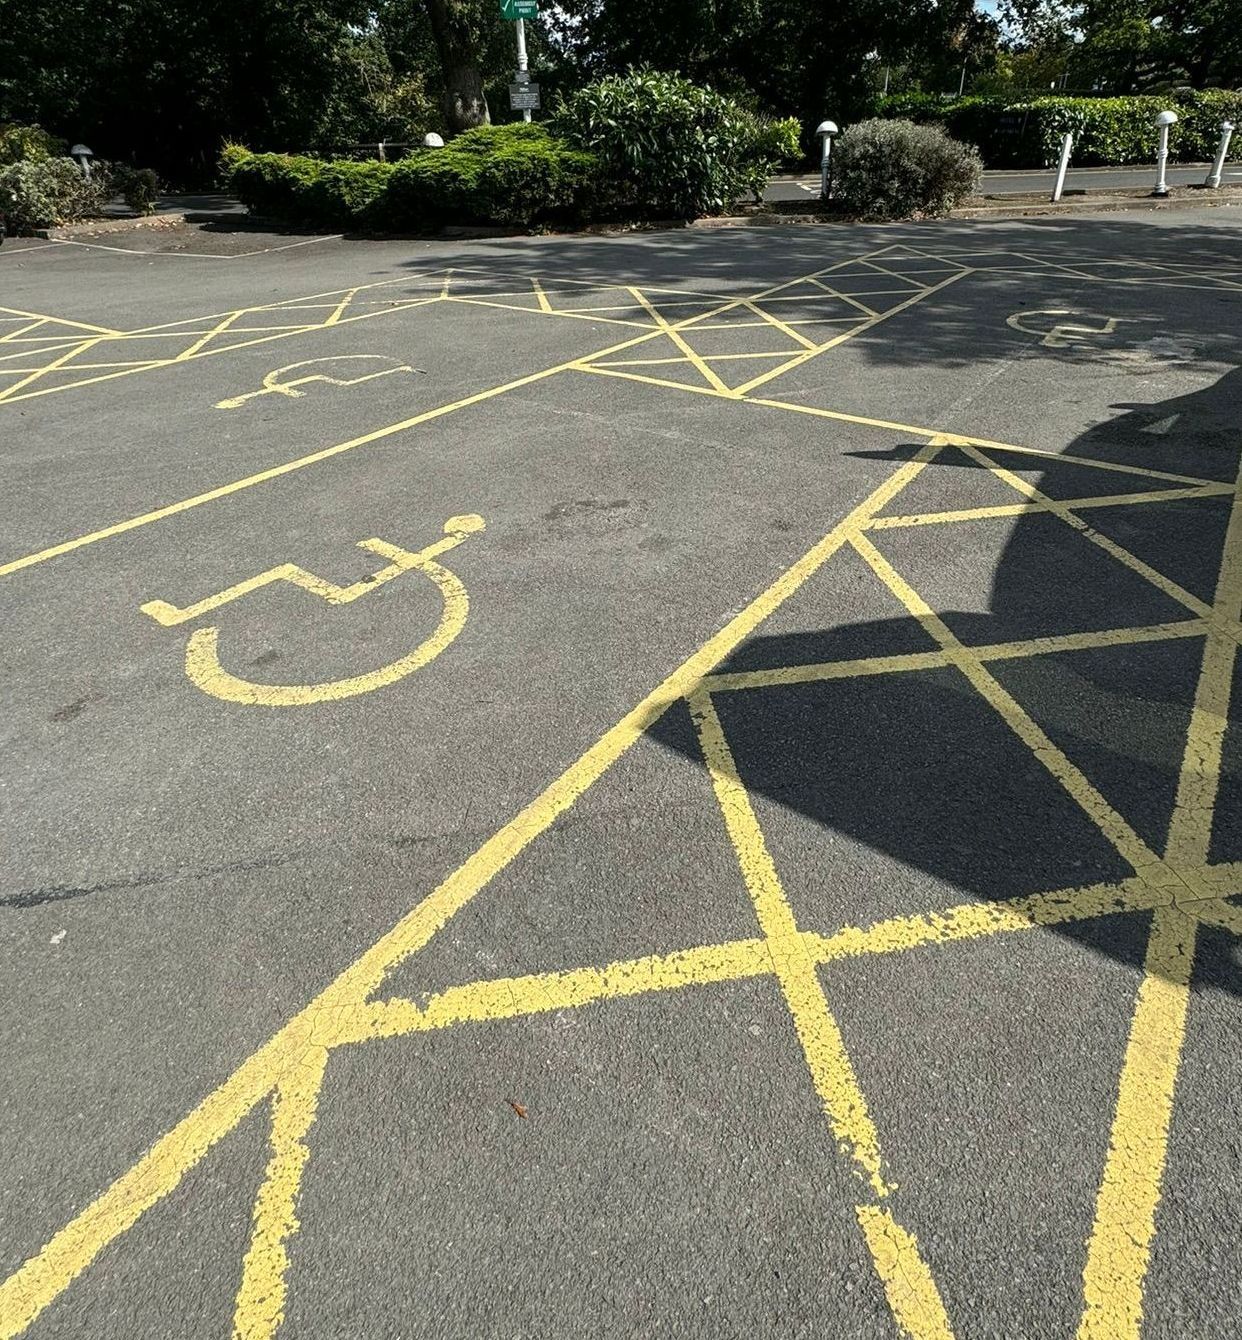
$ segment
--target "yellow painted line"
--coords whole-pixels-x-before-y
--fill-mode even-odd
[[[811,1075],[836,1141],[853,1160],[874,1201],[884,1200],[892,1189],[885,1176],[878,1136],[839,1028],[818,977],[817,966],[805,947],[709,693],[697,689],[687,699],[716,796]],[[889,1211],[867,1204],[859,1207],[859,1219],[895,1317],[905,1333],[919,1340],[939,1340],[952,1334],[938,1292],[913,1235],[898,1226]]]
[[[841,679],[938,669],[956,665],[954,654],[942,649],[920,652],[802,664],[747,671],[719,672],[706,678],[703,688],[712,693],[745,691]],[[1016,659],[1066,652],[1202,636],[1210,629],[1206,620],[1198,619],[1141,626],[1127,627],[990,644],[966,645],[970,655],[981,661]]]
[[[802,945],[794,917],[709,694],[699,690],[690,696],[689,705],[714,791],[762,932],[768,942],[775,968],[817,1091],[835,1137],[848,1152],[875,1197],[885,1197],[890,1189],[883,1170],[878,1136],[837,1025],[817,977],[815,965]]]
[[[918,1340],[951,1340],[952,1331],[944,1305],[929,1269],[923,1261],[914,1237],[897,1223],[886,1207],[866,1205],[857,1207],[857,1216],[883,1284],[890,1307],[903,1334]]]
[[[552,305],[539,280],[539,279],[532,277],[531,282],[532,287],[537,297],[540,310],[546,313],[550,313],[554,311]]]
[[[0,336],[0,343],[8,343],[21,336],[27,335],[31,331],[47,323],[50,318],[38,317],[24,325],[22,325],[16,330]]]
[[[721,393],[728,394],[730,390],[726,385],[682,335],[650,302],[638,287],[630,286],[628,290],[647,312],[658,326],[663,334],[667,335],[689,360],[708,384]]]
[[[61,356],[0,392],[0,401],[7,401],[17,398],[16,393],[42,377],[65,366],[77,355],[94,347],[101,342],[102,337],[96,337],[85,341],[64,352]]]
[[[352,300],[356,297],[360,289],[354,288],[345,292],[335,307],[323,323],[326,328],[338,324]]]
[[[247,312],[243,309],[228,315],[197,340],[175,356],[174,361],[183,361],[191,358],[203,348],[216,336],[224,332],[236,321]]]
[[[286,1241],[297,1231],[296,1200],[310,1152],[304,1140],[314,1120],[328,1058],[328,1050],[320,1047],[304,1058],[298,1070],[280,1080],[274,1095],[270,1142],[271,1156],[254,1207],[251,1239],[243,1262],[242,1279],[235,1305],[233,1340],[270,1340],[283,1320],[288,1260]]]
[[[994,463],[975,446],[967,444],[960,448],[968,455],[1016,490],[1045,506],[1047,511],[1066,523],[1083,537],[1177,602],[1201,617],[1212,617],[1212,607],[1106,536],[1095,530],[1061,503],[1049,497],[1020,476]]]
[[[1162,1181],[1172,1109],[1189,1004],[1189,984],[1195,952],[1196,920],[1177,908],[1161,908],[1154,913],[1144,970],[1121,1074],[1117,1102],[1083,1277],[1085,1309],[1077,1333],[1078,1340],[1140,1340],[1143,1292]]]
[[[1229,721],[1232,686],[1238,644],[1235,630],[1242,615],[1242,474],[1241,470],[1224,542],[1212,609],[1216,626],[1208,638],[1196,690],[1169,833],[1166,859],[1174,863],[1197,864],[1207,862],[1221,773],[1224,743]]]
[[[554,308],[549,314],[559,317],[626,326],[646,330],[652,329],[649,322],[569,311]],[[452,294],[446,301],[457,304],[480,306],[523,313],[528,315],[536,313],[538,309],[514,304],[501,302],[488,298],[471,298]]]
[[[115,329],[67,318],[23,310],[5,306],[0,306],[0,312],[5,312],[14,316],[63,325],[95,334],[113,336],[123,333]]]
[[[689,359],[683,356],[677,357],[646,359],[611,360],[592,364],[592,367],[609,368],[681,365],[691,365]],[[784,358],[788,357],[787,351],[760,353],[740,353],[703,355],[703,360],[709,363],[752,360],[759,359]]]
[[[816,343],[776,316],[753,302],[748,302],[743,305],[757,316],[765,323],[776,329],[805,349],[817,349]]]
[[[1141,838],[1015,700],[986,669],[864,535],[858,531],[851,542],[871,568],[938,644],[953,656],[956,666],[974,687],[1134,869],[1154,879],[1162,863]]]
[[[774,379],[831,349],[872,330],[880,324],[900,314],[916,303],[938,292],[969,274],[969,270],[961,270],[937,284],[917,291],[910,298],[881,314],[869,318],[855,327],[789,360],[788,364],[755,378],[735,389],[737,395],[746,395],[751,390]]]
[[[451,988],[432,996],[423,1006],[398,998],[372,1003],[357,1021],[357,1034],[346,1039],[350,1042],[394,1037],[476,1023],[491,1022],[583,1007],[608,1000],[771,975],[774,969],[766,939],[754,938],[616,962],[603,968],[589,967],[496,980],[486,980]]]
[[[992,505],[927,513],[877,517],[871,525],[872,530],[903,528],[1045,513],[1054,510],[1049,504],[1031,500],[1024,503]],[[1073,511],[1172,501],[1233,494],[1233,485],[1220,483],[1125,494],[1089,496],[1058,500],[1059,507]]]
[[[1221,481],[1163,471],[1145,467],[1100,460],[1067,453],[1059,453],[1017,444],[1004,443],[965,435],[960,441],[984,450],[1010,452],[1042,459],[1051,462],[1070,464],[1167,481],[1172,483],[1207,487],[1217,485]]]
[[[139,1160],[0,1286],[0,1340],[13,1340],[111,1243],[160,1200],[303,1059],[357,1032],[356,1020],[367,1000],[399,962],[418,951],[541,833],[576,802],[674,702],[678,702],[844,545],[853,529],[889,503],[922,466],[910,461],[891,476],[592,745],[586,752],[373,945]],[[548,369],[523,381],[552,375]]]
[[[1237,937],[1242,937],[1242,907],[1221,899],[1216,899],[1194,904],[1193,914],[1201,922],[1225,931]]]

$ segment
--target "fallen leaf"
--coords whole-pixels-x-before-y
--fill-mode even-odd
[[[510,1106],[519,1118],[527,1119],[527,1107],[512,1100],[507,1100]]]

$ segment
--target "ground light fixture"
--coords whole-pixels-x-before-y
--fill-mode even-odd
[[[1152,194],[1159,197],[1167,196],[1169,192],[1166,180],[1166,167],[1168,152],[1169,128],[1179,120],[1177,113],[1171,110],[1165,110],[1156,114],[1153,124],[1158,128],[1159,135],[1157,155],[1157,179]]]
[[[821,198],[825,200],[829,199],[831,188],[831,162],[830,158],[832,138],[839,133],[838,126],[834,121],[825,119],[817,127],[815,133],[820,138],[822,146],[821,161]]]
[[[430,132],[423,136],[423,147],[428,148],[444,147],[444,140],[438,133]]]

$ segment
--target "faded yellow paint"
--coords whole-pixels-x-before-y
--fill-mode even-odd
[[[234,676],[223,668],[218,657],[218,627],[197,628],[187,643],[185,662],[186,676],[205,693],[223,700],[253,706],[302,706],[360,695],[393,684],[436,659],[460,633],[468,617],[469,598],[460,578],[432,560],[484,528],[483,518],[472,514],[450,518],[445,524],[445,537],[415,554],[376,538],[361,541],[358,546],[390,559],[389,566],[349,586],[341,587],[290,563],[279,565],[181,610],[163,601],[149,601],[140,608],[166,627],[184,623],[278,581],[285,581],[333,605],[350,604],[406,572],[419,571],[437,586],[444,602],[437,628],[410,653],[374,671],[330,681],[296,685],[257,683]]]
[[[857,1216],[885,1289],[889,1305],[904,1334],[915,1340],[951,1340],[952,1331],[944,1305],[929,1269],[922,1259],[914,1237],[896,1222],[887,1207],[865,1205],[857,1208]]]
[[[1178,908],[1160,908],[1154,914],[1145,967],[1124,1060],[1111,1135],[1083,1277],[1085,1309],[1077,1334],[1079,1340],[1140,1340],[1143,1291],[1163,1173],[1172,1108],[1189,1003],[1189,983],[1195,951],[1196,921]]]

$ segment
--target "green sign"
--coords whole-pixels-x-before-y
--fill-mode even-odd
[[[509,21],[535,19],[539,13],[538,0],[500,0],[500,7],[503,18]]]

